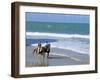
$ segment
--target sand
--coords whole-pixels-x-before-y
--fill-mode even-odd
[[[51,50],[49,58],[46,57],[43,62],[43,58],[40,54],[38,57],[38,59],[36,59],[35,55],[36,57],[36,55],[32,53],[34,47],[30,46],[27,46],[26,49],[26,60],[25,64],[26,62],[26,67],[35,67],[39,66],[37,67],[46,66],[56,66],[71,65],[84,65],[89,64],[89,55],[88,54],[84,54],[70,50],[66,49],[55,48],[51,48]],[[39,60],[38,62],[36,61]]]

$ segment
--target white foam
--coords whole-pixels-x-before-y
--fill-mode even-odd
[[[37,36],[46,36],[55,37],[68,38],[84,38],[89,39],[89,35],[85,35],[75,34],[65,34],[53,33],[48,33],[36,32],[26,32],[26,36],[32,36],[30,37],[34,36],[32,37]]]

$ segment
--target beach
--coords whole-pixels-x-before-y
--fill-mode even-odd
[[[44,66],[57,66],[72,65],[84,65],[82,64],[86,65],[84,64],[89,64],[89,55],[87,54],[81,54],[81,53],[66,49],[62,49],[54,47],[51,47],[51,51],[49,57],[50,58],[45,58],[45,62],[44,65],[41,65]],[[35,46],[26,46],[26,67],[37,67],[36,63],[35,65],[34,62],[35,61],[37,61],[35,59],[37,58],[34,58],[34,54],[32,52]],[[38,66],[38,67],[42,67],[40,66]],[[41,59],[40,57],[39,59]]]
[[[62,14],[40,13],[35,13],[27,12],[26,15],[26,37],[25,35],[26,39],[26,52],[25,61],[26,67],[47,66],[56,66],[73,65],[85,65],[89,64],[90,60],[90,58],[89,60],[91,54],[90,51],[90,29],[89,16],[87,15],[82,15],[66,14]],[[47,44],[49,44],[51,45],[50,49],[51,49],[49,58],[47,58],[47,54],[46,54],[44,59],[43,56],[39,54],[40,55],[34,54],[32,53],[33,49],[39,44],[37,43],[41,43],[43,47],[44,46]]]

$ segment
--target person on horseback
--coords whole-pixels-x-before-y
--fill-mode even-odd
[[[46,47],[47,57],[49,57],[50,50],[50,46],[51,46],[47,41],[45,47]]]

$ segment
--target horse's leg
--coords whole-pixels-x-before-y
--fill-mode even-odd
[[[49,56],[49,52],[47,52],[47,59]]]
[[[42,58],[43,56],[42,61],[42,65],[45,66],[45,54],[42,54]]]
[[[43,62],[44,66],[47,66],[48,65],[47,56],[45,52],[43,55]]]
[[[47,52],[47,57],[49,57],[50,50],[48,51]]]

